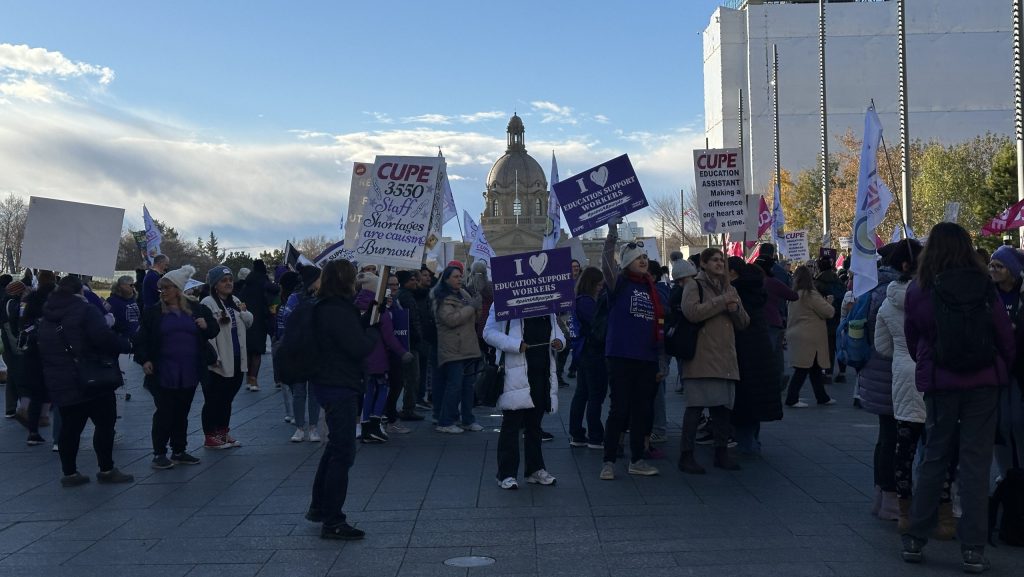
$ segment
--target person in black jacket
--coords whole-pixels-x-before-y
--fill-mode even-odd
[[[743,306],[751,319],[747,329],[735,331],[735,338],[740,379],[736,384],[735,400],[731,417],[739,455],[754,456],[760,454],[760,422],[780,420],[783,416],[781,399],[778,386],[784,368],[774,354],[764,311],[769,299],[764,286],[765,275],[760,266],[745,263],[738,257],[728,258],[731,283],[739,295]]]
[[[311,380],[313,392],[325,412],[328,437],[314,480],[311,504],[306,516],[309,521],[322,523],[321,537],[327,539],[354,540],[363,538],[364,532],[349,525],[342,510],[347,494],[349,470],[354,462],[356,447],[355,429],[359,419],[359,403],[364,394],[364,372],[366,359],[374,348],[380,336],[376,327],[368,327],[370,313],[375,309],[372,305],[362,317],[354,303],[356,270],[352,263],[344,259],[329,262],[323,269],[313,330],[319,344],[320,361]]]
[[[266,352],[266,344],[268,336],[272,334],[274,328],[270,305],[279,289],[275,284],[270,281],[265,263],[261,259],[256,259],[253,264],[252,271],[245,280],[244,286],[240,289],[236,287],[236,293],[253,315],[252,325],[247,329],[247,352],[248,358],[247,387],[248,391],[259,391],[258,378],[263,356]]]
[[[153,458],[152,465],[153,469],[168,469],[177,464],[198,464],[200,460],[185,451],[188,427],[188,416],[197,387],[207,377],[208,366],[216,362],[216,353],[207,341],[216,337],[221,329],[209,308],[184,296],[183,288],[196,269],[187,265],[179,269],[166,273],[158,282],[160,303],[145,310],[134,348],[134,360],[143,367],[145,375],[144,386],[153,396],[156,408],[152,425]],[[169,440],[172,452],[170,460],[166,455]]]
[[[60,413],[62,426],[58,443],[63,476],[60,482],[65,488],[89,483],[89,478],[78,471],[76,461],[82,432],[88,420],[92,420],[95,428],[93,443],[99,467],[96,480],[101,483],[125,483],[134,481],[133,475],[123,473],[115,467],[112,454],[116,419],[116,403],[114,390],[91,390],[83,388],[79,383],[75,359],[103,356],[116,363],[118,354],[128,349],[128,343],[118,338],[96,308],[87,303],[83,295],[83,285],[77,277],[70,276],[61,280],[57,289],[49,297],[44,305],[42,319],[38,324],[38,345],[46,386]]]
[[[56,276],[52,271],[42,270],[38,274],[38,289],[24,297],[24,305],[20,320],[21,332],[25,334],[19,338],[27,344],[24,349],[22,370],[26,389],[29,394],[29,403],[26,413],[18,412],[15,417],[29,432],[26,443],[31,446],[45,444],[45,440],[39,433],[39,428],[50,424],[49,410],[50,400],[44,382],[43,367],[37,344],[38,324],[43,314],[43,307],[47,299],[56,288]]]
[[[410,363],[401,364],[401,372],[404,386],[403,409],[397,414],[402,421],[419,421],[424,420],[423,416],[416,414],[415,405],[419,397],[420,373],[421,362],[419,357],[423,338],[423,330],[420,307],[414,292],[419,286],[418,274],[413,271],[400,271],[395,274],[399,285],[397,293],[397,301],[402,309],[408,310],[409,322],[409,350],[414,356],[414,360]]]

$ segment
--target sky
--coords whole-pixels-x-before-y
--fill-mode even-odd
[[[440,147],[446,159],[457,206],[475,216],[482,211],[487,170],[506,151],[506,126],[513,112],[523,117],[527,150],[548,172],[554,151],[562,179],[628,152],[647,196],[674,195],[693,184],[691,149],[703,142],[702,33],[719,0],[565,1],[482,2],[474,0],[344,2],[182,1],[171,2],[0,0],[0,195],[40,196],[125,208],[125,227],[142,229],[142,205],[190,239],[216,231],[223,248],[252,251],[282,246],[286,239],[320,235],[340,238],[339,222],[346,209],[352,162],[372,162],[376,155],[436,155]],[[454,220],[443,232],[458,237]],[[628,220],[646,220],[650,215],[639,212]]]

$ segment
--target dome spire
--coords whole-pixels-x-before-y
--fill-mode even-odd
[[[514,113],[508,124],[507,130],[508,136],[508,145],[507,152],[519,151],[526,152],[524,136],[525,130],[524,125],[520,117]]]

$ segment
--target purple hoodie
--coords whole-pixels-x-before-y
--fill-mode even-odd
[[[905,305],[906,314],[905,331],[909,353],[916,362],[916,388],[922,392],[949,390],[962,390],[1005,385],[1009,379],[1009,369],[1013,364],[1015,353],[1015,343],[1013,331],[1005,309],[994,291],[992,295],[992,316],[996,334],[997,356],[994,366],[968,373],[955,373],[936,366],[933,359],[934,355],[933,345],[936,329],[931,291],[924,291],[917,282],[913,280],[907,291]]]
[[[385,311],[380,318],[380,333],[382,338],[377,343],[367,360],[367,373],[373,375],[379,375],[387,373],[389,369],[388,349],[399,358],[407,352],[398,340],[394,333],[394,329],[390,311]],[[369,290],[361,290],[356,297],[355,304],[360,311],[366,311],[374,299],[374,292]]]

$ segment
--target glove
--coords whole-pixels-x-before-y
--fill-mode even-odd
[[[407,364],[411,363],[415,359],[414,355],[410,352],[406,352],[401,356],[401,361],[403,364]]]

